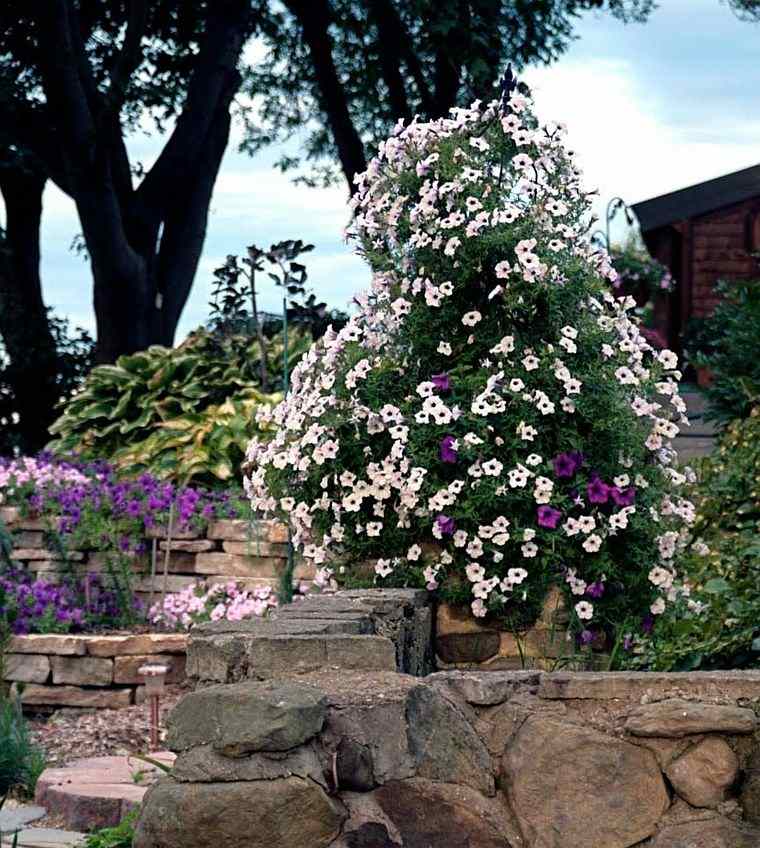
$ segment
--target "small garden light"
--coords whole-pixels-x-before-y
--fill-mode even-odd
[[[140,667],[137,673],[144,678],[146,695],[150,703],[150,747],[152,752],[158,750],[159,744],[159,708],[160,698],[165,690],[166,678],[170,670],[170,666],[166,664],[150,663]]]

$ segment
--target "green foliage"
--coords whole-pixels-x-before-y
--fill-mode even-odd
[[[611,248],[611,254],[619,279],[613,284],[617,296],[626,295],[633,297],[636,303],[635,313],[641,322],[644,336],[658,348],[667,347],[667,340],[655,323],[654,309],[656,301],[660,298],[668,296],[674,289],[676,282],[666,267],[650,256],[645,246],[639,238],[631,237],[622,245],[616,245]]]
[[[703,461],[693,495],[698,509],[690,553],[679,566],[692,587],[691,597],[680,600],[659,620],[650,638],[642,642],[632,660],[631,665],[659,670],[760,667],[760,407],[756,407],[748,418],[733,422],[724,433],[713,456]]]
[[[83,844],[82,848],[131,848],[135,833],[135,825],[140,811],[135,810],[130,813],[115,827],[105,828],[94,832],[88,835]]]
[[[712,372],[713,382],[705,391],[708,404],[705,419],[720,422],[724,426],[733,419],[747,417],[752,409],[760,400],[760,281],[745,282],[720,282],[715,288],[721,299],[713,315],[698,325],[691,325],[686,341],[688,359],[697,366],[706,367]]]
[[[55,381],[58,397],[68,399],[78,390],[94,363],[95,342],[88,332],[79,326],[72,331],[67,320],[48,313],[48,321],[55,346]],[[14,385],[18,385],[18,380],[28,378],[24,373],[25,364],[10,362],[0,339],[0,455],[12,455],[16,449],[22,452],[29,450],[23,421],[19,420]],[[37,444],[34,448],[38,449],[42,446]]]
[[[4,800],[11,791],[19,792],[25,796],[33,795],[36,783],[45,766],[44,754],[31,740],[28,726],[22,714],[20,706],[17,702],[7,698],[0,698],[0,800]]]
[[[85,459],[109,457],[119,470],[133,475],[147,470],[161,478],[216,484],[229,479],[242,461],[247,442],[258,430],[252,422],[254,409],[277,400],[278,396],[258,392],[258,349],[255,341],[243,336],[220,337],[200,329],[175,350],[156,346],[133,355],[121,357],[115,365],[98,366],[90,374],[80,392],[63,406],[63,414],[50,429],[55,438],[50,447],[58,453],[78,452]],[[291,364],[297,361],[307,344],[305,336],[294,333],[289,345]],[[276,336],[267,348],[271,363],[279,363],[282,353],[282,339]]]

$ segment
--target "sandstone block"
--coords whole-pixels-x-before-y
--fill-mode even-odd
[[[255,521],[252,527],[248,521],[237,519],[231,520],[220,520],[210,523],[206,535],[210,539],[244,542],[257,538],[262,541],[277,544],[288,543],[288,531],[285,525],[272,521]]]
[[[173,552],[184,552],[195,553],[211,551],[215,548],[215,542],[207,539],[195,539],[193,540],[172,540],[171,542],[163,541],[159,542],[159,550],[164,551],[169,550]]]
[[[629,848],[653,834],[661,817],[669,805],[669,798],[657,761],[652,753],[592,729],[537,715],[531,717],[521,726],[502,759],[506,791],[528,845],[544,848],[567,848],[578,844],[588,848]]]
[[[154,634],[144,634],[105,636],[88,636],[86,644],[87,652],[90,656],[101,657],[108,657],[138,655],[171,654],[182,653],[186,651],[188,639],[187,633],[156,633]]]
[[[69,684],[80,686],[109,686],[113,681],[114,664],[111,659],[88,657],[75,657],[55,656],[52,660],[53,681],[54,685]]]
[[[40,518],[35,518],[27,516],[28,517],[19,517],[19,518],[15,525],[18,529],[31,531],[42,532],[48,530],[48,526],[45,520]]]
[[[666,767],[665,772],[677,794],[694,807],[716,807],[725,799],[726,793],[737,778],[739,767],[738,757],[723,739],[710,736],[689,749]]]
[[[733,706],[688,701],[676,698],[666,700],[639,706],[633,710],[626,721],[625,728],[629,733],[638,736],[676,738],[688,735],[713,732],[734,733],[750,733],[757,727],[757,720],[752,710]]]
[[[180,702],[170,716],[168,744],[171,750],[185,751],[196,746],[210,744],[216,752],[228,757],[241,757],[254,752],[271,751],[285,751],[304,743],[320,732],[324,723],[327,703],[323,694],[315,687],[291,681],[260,683],[249,682],[205,688],[191,693]]]
[[[51,666],[48,657],[44,655],[20,654],[6,654],[4,659],[5,673],[5,680],[29,683],[46,683],[50,674]]]
[[[154,578],[148,575],[142,577],[134,583],[134,590],[138,592],[148,593],[152,590],[157,593],[162,593],[165,586],[168,593],[173,593],[181,591],[189,586],[194,585],[197,581],[195,577],[172,574],[168,574],[165,579],[162,573],[158,573]]]
[[[13,559],[24,561],[33,561],[37,560],[52,561],[58,561],[61,559],[56,552],[52,552],[45,548],[14,548],[11,555]],[[74,562],[82,561],[84,557],[83,553],[79,551],[67,551],[66,555],[69,561]]]
[[[163,780],[150,789],[145,798],[134,842],[134,848],[249,848],[274,848],[279,845],[303,848],[327,848],[339,834],[345,814],[327,795],[322,788],[311,780],[293,777],[247,782],[181,784]]]
[[[171,537],[172,540],[192,540],[201,538],[203,532],[191,527],[181,528],[175,524],[172,528]],[[166,540],[168,537],[168,527],[164,525],[147,529],[145,534],[148,539],[153,539]]]
[[[74,686],[48,686],[36,684],[29,684],[24,688],[21,698],[23,704],[33,706],[55,706],[116,709],[125,707],[130,705],[132,701],[132,689],[85,689]]]
[[[21,519],[21,513],[18,507],[1,506],[0,509],[0,520],[8,529],[12,529],[15,524],[17,526]]]
[[[249,522],[244,520],[225,519],[210,522],[206,534],[207,538],[213,540],[239,541],[244,542],[259,534],[251,526]]]
[[[282,558],[270,557],[244,556],[221,552],[197,553],[196,558],[195,572],[199,574],[207,574],[216,575],[221,574],[238,577],[262,577],[276,579],[284,567],[285,562]]]
[[[44,547],[44,533],[41,531],[25,531],[19,530],[13,533],[12,540],[15,548],[29,548],[36,549]]]
[[[48,654],[64,656],[83,656],[86,652],[86,637],[57,634],[47,634],[41,635],[34,634],[30,635],[16,636],[11,638],[8,648],[8,652],[15,653]]]
[[[185,671],[186,659],[184,655],[154,654],[138,655],[117,656],[114,661],[113,682],[117,684],[128,684],[137,685],[145,683],[144,677],[139,674],[139,668],[148,663],[156,663],[163,664],[169,667],[169,671],[166,677],[166,683],[179,683],[185,679]]]
[[[225,540],[222,544],[224,552],[236,555],[263,557],[279,557],[287,560],[288,548],[287,544],[277,544],[254,539],[250,541],[233,541]]]

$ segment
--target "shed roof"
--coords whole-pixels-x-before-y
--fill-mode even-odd
[[[756,197],[760,197],[760,164],[637,203],[632,206],[639,220],[642,232],[646,232],[675,222],[687,219]]]

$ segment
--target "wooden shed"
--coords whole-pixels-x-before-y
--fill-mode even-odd
[[[718,280],[760,278],[760,164],[638,203],[631,206],[639,220],[643,239],[651,255],[669,268],[676,282],[676,289],[657,315],[657,323],[672,348],[681,350],[680,337],[690,318],[707,317],[718,302],[713,287]]]

